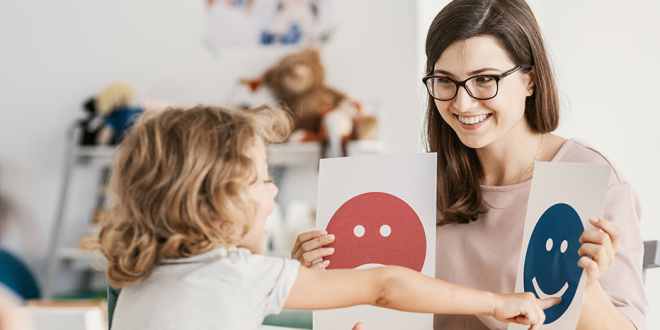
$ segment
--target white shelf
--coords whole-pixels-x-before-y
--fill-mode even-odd
[[[107,264],[107,260],[103,256],[100,251],[93,251],[76,248],[59,248],[54,256],[60,261],[69,264],[73,267],[78,268],[85,268],[90,267],[99,270],[103,270]]]
[[[278,166],[307,166],[311,164],[317,166],[321,155],[321,143],[317,142],[286,142],[288,143],[274,144],[270,146],[276,153],[272,155],[276,160],[273,165]],[[361,156],[382,154],[386,152],[386,143],[382,140],[356,140],[347,142],[347,150],[348,156]],[[278,160],[277,156],[281,156],[281,159]]]
[[[75,146],[72,154],[74,163],[80,163],[100,165],[105,165],[110,166],[113,161],[113,156],[115,152],[116,148],[115,146]]]
[[[290,165],[303,164],[309,161],[317,161],[321,153],[321,144],[318,142],[288,142],[284,143],[271,145],[272,149],[276,152],[274,156],[280,154],[282,158],[278,165]],[[84,160],[105,161],[111,162],[117,146],[76,146],[74,149],[74,155],[78,161]],[[347,147],[349,156],[371,154],[382,154],[386,149],[385,141],[379,140],[358,140],[356,141],[349,141]]]

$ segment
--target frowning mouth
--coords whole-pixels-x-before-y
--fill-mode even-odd
[[[563,295],[567,290],[569,286],[567,282],[564,285],[559,291],[554,294],[546,294],[546,293],[542,291],[537,282],[535,276],[532,280],[533,286],[537,294],[540,299],[544,299],[556,297],[562,297]]]

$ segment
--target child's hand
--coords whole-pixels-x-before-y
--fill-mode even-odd
[[[333,242],[334,240],[334,235],[329,234],[325,231],[312,231],[299,234],[291,253],[291,258],[300,261],[302,266],[319,270],[326,268],[330,261],[320,262],[312,266],[313,261],[326,256],[330,255],[334,253],[334,249],[330,248],[324,248],[324,246]]]
[[[579,255],[584,256],[579,260],[578,265],[586,270],[587,276],[587,285],[594,283],[604,273],[614,260],[614,256],[618,248],[621,232],[619,227],[605,219],[596,217],[592,217],[588,220],[599,230],[585,230],[580,238],[582,245],[578,251]]]
[[[498,301],[493,311],[491,316],[502,322],[512,322],[527,325],[531,325],[530,330],[535,330],[540,328],[545,320],[545,315],[543,310],[561,302],[561,298],[536,299],[533,293],[526,292],[526,293],[496,295]]]

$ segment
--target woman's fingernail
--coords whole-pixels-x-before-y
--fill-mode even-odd
[[[327,235],[327,231],[321,231],[320,234],[321,236],[326,235]]]
[[[327,234],[326,239],[329,241],[331,241],[335,239],[335,236],[332,234],[328,235]]]
[[[325,260],[324,259],[323,264],[327,266],[328,265],[330,261],[329,260]]]
[[[331,253],[334,252],[334,248],[330,247],[331,248],[325,248],[326,251]]]
[[[599,218],[597,217],[590,217],[589,220],[594,223],[597,223],[599,220]]]

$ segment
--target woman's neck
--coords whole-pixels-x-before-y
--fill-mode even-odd
[[[484,175],[481,180],[481,184],[487,186],[504,186],[516,184],[527,180],[532,177],[534,161],[545,160],[540,158],[542,151],[542,140],[545,135],[538,133],[534,133],[529,128],[524,131],[517,134],[510,134],[487,146],[476,150],[477,155],[481,163]]]

